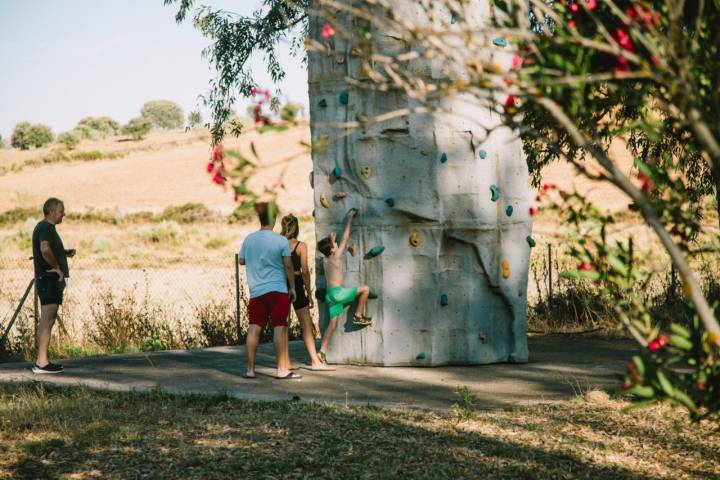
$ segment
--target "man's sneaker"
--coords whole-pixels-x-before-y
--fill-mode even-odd
[[[42,374],[59,373],[63,371],[62,365],[49,363],[43,367],[39,367],[36,363],[32,368],[32,372],[36,374]]]

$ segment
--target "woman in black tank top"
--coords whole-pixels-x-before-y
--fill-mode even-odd
[[[314,307],[312,296],[310,273],[308,266],[308,256],[307,245],[297,239],[299,232],[299,226],[297,218],[293,215],[287,215],[281,220],[282,229],[281,234],[287,238],[290,245],[292,262],[294,266],[296,299],[293,303],[293,307],[300,322],[304,343],[310,357],[312,370],[329,370],[329,368],[321,362],[317,354],[313,329],[313,322],[309,310]]]

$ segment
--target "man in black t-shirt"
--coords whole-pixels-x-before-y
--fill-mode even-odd
[[[69,275],[69,271],[67,258],[74,256],[75,250],[66,250],[61,239],[56,230],[56,225],[60,223],[65,215],[64,205],[62,201],[56,198],[50,198],[44,203],[43,212],[46,218],[37,224],[33,232],[32,242],[35,278],[37,292],[41,305],[41,313],[37,336],[38,351],[35,364],[32,369],[34,373],[58,373],[63,370],[63,366],[49,362],[48,351],[52,328],[55,322],[59,305],[62,304],[65,280]]]

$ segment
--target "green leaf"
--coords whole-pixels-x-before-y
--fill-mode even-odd
[[[645,367],[643,359],[639,356],[634,356],[632,359],[637,369],[638,373],[641,377],[645,377]]]
[[[599,280],[601,276],[600,272],[594,271],[567,271],[561,273],[561,277],[568,279],[582,279],[595,280],[593,281]]]
[[[670,326],[670,330],[674,332],[676,334],[683,337],[689,338],[691,335],[690,331],[688,330],[684,327],[683,326],[676,323],[672,323]]]
[[[673,397],[675,391],[671,383],[662,371],[658,369],[657,374],[657,378],[663,391],[670,397]]]
[[[608,262],[613,268],[613,269],[619,273],[623,276],[627,276],[629,271],[627,265],[621,260],[616,256],[612,254],[608,254],[607,258]]]
[[[637,385],[628,390],[627,393],[633,395],[644,398],[655,398],[655,392],[654,387],[641,385]]]
[[[671,345],[672,345],[683,350],[689,351],[693,349],[693,343],[685,337],[678,335],[671,335],[670,340]]]
[[[697,412],[697,407],[692,399],[684,392],[680,390],[676,389],[672,396],[673,400],[674,400],[686,407],[686,408],[692,412]]]
[[[622,410],[625,414],[633,410],[644,408],[651,406],[657,403],[657,399],[651,399],[634,402],[628,406],[623,408]]]

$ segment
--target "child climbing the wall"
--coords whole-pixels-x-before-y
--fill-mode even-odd
[[[322,362],[326,364],[326,353],[331,338],[336,328],[340,317],[345,307],[358,298],[358,302],[355,314],[353,316],[353,323],[361,325],[368,325],[372,323],[372,319],[365,315],[365,306],[370,293],[370,288],[366,285],[359,287],[343,287],[343,272],[341,260],[349,241],[353,219],[357,213],[357,209],[351,209],[348,213],[345,228],[339,246],[336,242],[336,232],[332,233],[318,242],[317,248],[325,257],[325,268],[328,290],[325,299],[328,305],[331,319],[323,337],[321,346],[318,356]]]

